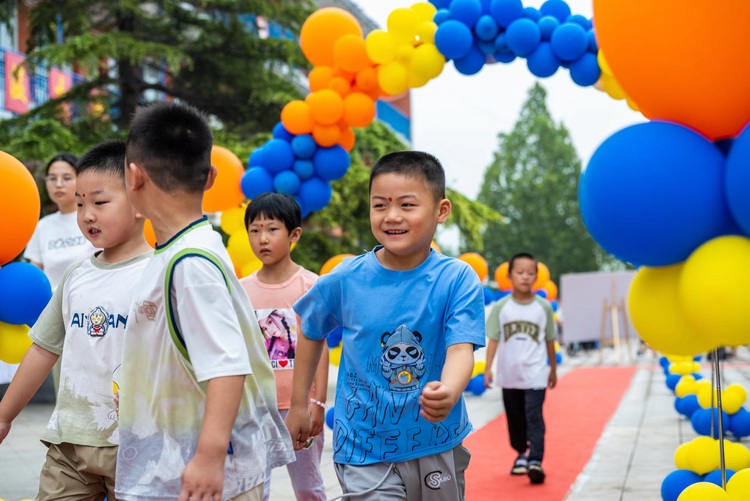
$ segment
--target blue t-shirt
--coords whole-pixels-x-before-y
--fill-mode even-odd
[[[344,261],[329,274],[323,276],[294,306],[302,321],[302,332],[310,339],[321,340],[336,327],[343,326],[342,351],[337,383],[333,445],[335,462],[354,465],[363,465],[380,462],[398,462],[444,452],[457,446],[472,429],[462,396],[445,420],[433,424],[419,415],[419,397],[426,382],[440,380],[448,346],[460,343],[471,343],[477,348],[485,345],[483,289],[476,274],[466,263],[433,251],[424,262],[412,270],[398,271],[385,269],[374,255],[379,246],[370,252]]]

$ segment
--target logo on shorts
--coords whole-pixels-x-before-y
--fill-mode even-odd
[[[448,482],[452,480],[452,476],[449,474],[444,474],[440,471],[434,471],[426,475],[424,481],[427,487],[433,490],[439,490],[442,484]]]

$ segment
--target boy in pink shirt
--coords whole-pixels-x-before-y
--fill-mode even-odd
[[[292,196],[276,193],[264,193],[253,199],[246,211],[245,221],[252,250],[263,264],[261,269],[240,281],[255,309],[276,379],[279,412],[285,417],[290,405],[295,354],[301,323],[292,308],[293,304],[312,287],[317,279],[317,275],[294,263],[290,255],[292,244],[298,241],[301,235],[301,210]],[[320,470],[320,463],[323,447],[323,431],[328,380],[328,354],[326,350],[318,366],[309,400],[311,435],[315,437],[307,448],[296,451],[296,462],[287,465],[297,499],[314,501],[327,499],[325,487]],[[270,490],[270,471],[265,478],[264,499],[268,501]]]

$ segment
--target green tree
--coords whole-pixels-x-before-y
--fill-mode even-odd
[[[484,233],[484,255],[492,269],[518,252],[525,251],[532,253],[549,267],[553,279],[557,284],[561,273],[596,271],[612,260],[593,240],[585,229],[579,213],[577,190],[581,169],[581,163],[564,125],[553,121],[546,104],[546,90],[537,83],[529,91],[528,97],[511,132],[498,134],[499,143],[492,162],[485,171],[484,181],[477,199],[505,216],[505,224],[490,223]]]

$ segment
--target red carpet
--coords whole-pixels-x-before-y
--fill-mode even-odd
[[[530,485],[527,476],[511,476],[509,472],[516,455],[509,442],[505,413],[468,437],[463,443],[473,455],[466,476],[466,501],[524,500],[545,501],[560,501],[564,499],[573,483],[588,461],[601,434],[617,408],[635,373],[635,367],[597,367],[575,369],[560,379],[556,388],[547,392],[544,409],[546,427],[544,469],[547,474],[546,482],[542,485]]]

